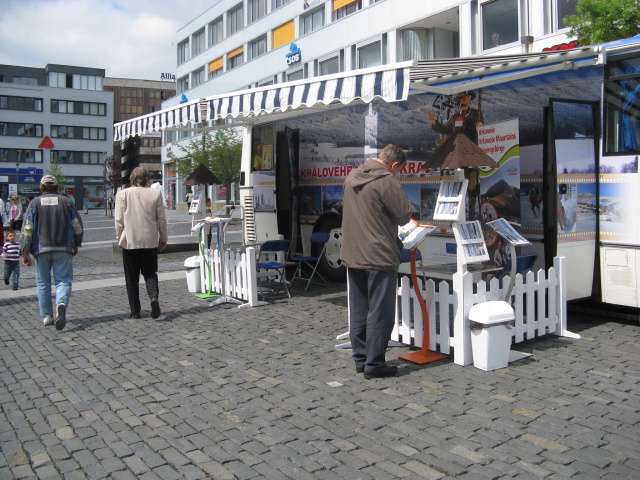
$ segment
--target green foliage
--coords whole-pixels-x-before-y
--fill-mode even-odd
[[[577,15],[568,16],[564,18],[564,25],[570,28],[569,36],[574,37],[586,44],[591,45],[630,37],[640,33],[640,0],[578,0],[576,11]]]
[[[66,182],[66,177],[62,173],[61,167],[58,158],[54,156],[51,161],[49,170],[48,174],[54,176],[58,183],[58,187],[59,191],[64,189]]]
[[[188,176],[201,164],[208,168],[222,182],[227,191],[227,204],[230,200],[231,190],[231,183],[239,183],[242,147],[242,143],[239,131],[235,128],[228,128],[211,132],[205,131],[199,137],[195,137],[185,144],[176,144],[182,155],[174,155],[172,151],[168,156],[172,161],[177,175],[183,178]]]

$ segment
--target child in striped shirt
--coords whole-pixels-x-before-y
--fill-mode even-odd
[[[4,281],[5,285],[9,285],[10,278],[13,274],[13,290],[18,290],[20,270],[20,261],[19,242],[16,241],[16,234],[14,230],[8,230],[6,234],[6,240],[2,249],[2,255],[4,258]]]

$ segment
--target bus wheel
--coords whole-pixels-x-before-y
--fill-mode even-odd
[[[329,240],[326,245],[325,254],[322,258],[318,267],[320,274],[324,277],[333,281],[346,281],[346,269],[342,264],[340,259],[341,239],[342,235],[341,231],[331,232],[335,229],[340,229],[341,225],[340,217],[332,216],[325,219],[316,229],[316,231],[331,233]]]

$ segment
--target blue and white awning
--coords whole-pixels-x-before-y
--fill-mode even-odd
[[[378,97],[389,102],[406,100],[409,92],[409,78],[412,62],[389,65],[354,71],[229,93],[189,102],[157,112],[115,124],[114,140],[119,141],[128,137],[173,127],[185,126],[189,123],[196,124],[200,122],[231,118],[248,118],[311,107],[319,104],[328,105],[334,103],[348,104],[355,100],[360,100],[367,103]]]

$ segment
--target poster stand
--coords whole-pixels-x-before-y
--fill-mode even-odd
[[[409,247],[411,254],[410,258],[411,276],[415,294],[421,309],[423,326],[423,332],[422,347],[420,351],[400,355],[398,358],[418,364],[424,364],[443,359],[448,358],[448,356],[440,353],[429,351],[428,348],[430,333],[428,312],[426,307],[426,303],[422,295],[420,286],[418,282],[417,271],[416,267],[418,247],[435,228],[435,227],[427,225],[419,225],[416,229],[407,236],[403,242],[404,245]]]

